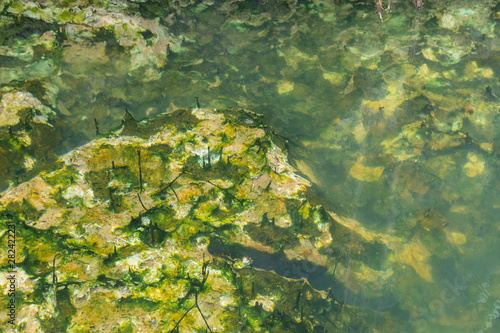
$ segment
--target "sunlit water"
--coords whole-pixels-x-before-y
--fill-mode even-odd
[[[329,210],[357,221],[368,230],[380,236],[395,237],[403,244],[410,244],[407,252],[399,253],[376,242],[372,253],[352,254],[369,265],[376,277],[350,278],[349,267],[337,267],[336,278],[364,297],[381,299],[379,304],[364,304],[379,311],[381,317],[388,308],[406,325],[408,331],[427,332],[495,332],[499,326],[500,293],[498,268],[499,164],[500,119],[498,112],[500,85],[497,79],[499,70],[498,9],[492,1],[426,3],[423,9],[415,10],[410,1],[392,1],[390,13],[384,11],[382,23],[372,2],[308,2],[291,10],[285,3],[271,4],[241,3],[228,10],[223,6],[188,7],[172,19],[158,6],[140,4],[140,14],[147,18],[159,17],[172,34],[185,36],[181,47],[170,51],[166,64],[149,79],[127,73],[130,61],[127,50],[110,42],[112,36],[99,36],[104,42],[101,57],[84,57],[85,48],[72,41],[62,41],[63,57],[50,60],[59,69],[49,79],[59,88],[57,110],[73,130],[67,150],[90,139],[94,136],[93,118],[98,119],[102,131],[118,125],[126,107],[138,119],[183,107],[195,106],[197,96],[202,107],[213,108],[239,107],[264,114],[267,124],[289,141],[288,149],[295,168],[313,182]],[[352,293],[345,293],[345,302],[363,306],[363,302],[351,302]],[[390,295],[388,305],[384,295]]]

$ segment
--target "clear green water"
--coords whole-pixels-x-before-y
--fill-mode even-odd
[[[173,12],[153,2],[135,6],[136,14],[148,19],[156,18],[174,35],[184,39],[180,46],[172,47],[165,63],[150,72],[131,71],[132,47],[119,46],[111,35],[104,33],[88,37],[61,36],[53,52],[21,60],[3,56],[3,86],[12,86],[6,69],[23,68],[16,84],[27,86],[27,82],[39,80],[56,86],[58,90],[55,107],[68,126],[66,150],[94,138],[93,117],[98,120],[102,131],[118,125],[126,107],[139,119],[181,107],[195,106],[195,94],[204,108],[240,107],[264,114],[267,123],[278,133],[289,140],[289,153],[296,168],[313,182],[329,210],[357,221],[369,231],[383,237],[397,237],[398,242],[409,245],[407,253],[399,246],[387,247],[362,255],[374,271],[362,273],[358,266],[351,269],[362,276],[352,279],[349,267],[340,267],[335,276],[361,294],[376,297],[390,293],[402,310],[399,318],[417,332],[495,332],[499,326],[500,290],[498,254],[500,196],[499,191],[500,118],[498,106],[500,95],[498,51],[500,8],[492,1],[431,1],[415,11],[410,1],[392,1],[390,17],[384,12],[384,22],[380,22],[373,3],[360,1],[317,1],[290,5],[284,2],[267,3],[187,4],[182,11]],[[24,39],[35,38],[24,24],[18,28]],[[15,49],[12,34],[4,33],[3,42]],[[149,43],[159,42],[150,36]]]

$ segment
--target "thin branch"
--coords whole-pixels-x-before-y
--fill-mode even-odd
[[[139,176],[140,188],[140,192],[143,192],[142,176],[141,159],[141,152],[139,148],[137,149],[138,159]]]
[[[172,186],[171,189],[173,192],[175,196],[179,203],[181,203],[177,195],[177,194],[173,188]]]
[[[198,295],[196,292],[195,297],[195,305],[200,313],[209,331],[212,333],[212,331],[209,325],[198,304]]]
[[[143,207],[145,211],[149,211],[150,210],[146,208],[141,199],[139,193],[136,193],[139,201],[142,207]]]
[[[197,306],[197,304],[194,305],[185,312],[185,313],[176,324],[172,330],[173,332],[176,328],[178,330],[180,323],[184,318],[193,308]]]
[[[159,189],[158,193],[162,193],[167,191],[170,188],[174,189],[172,187],[172,186],[175,181],[180,177],[183,175],[184,171],[183,171],[178,175],[177,176],[177,177],[168,183],[165,187]]]

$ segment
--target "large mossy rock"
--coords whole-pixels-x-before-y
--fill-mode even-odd
[[[18,331],[29,332],[178,332],[212,331],[223,332],[302,332],[365,331],[377,320],[377,327],[392,324],[392,315],[375,313],[387,305],[388,299],[376,294],[362,297],[354,292],[356,288],[336,279],[334,275],[345,271],[352,261],[372,272],[384,269],[362,252],[366,250],[384,251],[385,243],[351,231],[347,222],[311,201],[310,182],[295,173],[287,160],[284,141],[261,123],[260,115],[235,109],[218,111],[197,108],[193,110],[180,110],[138,123],[128,112],[121,127],[61,157],[51,172],[43,172],[29,181],[0,194],[0,215],[3,223],[14,220],[17,230],[16,248],[18,267]],[[1,259],[4,275],[8,270],[7,255],[3,253]],[[7,317],[1,317],[3,327],[8,327]]]

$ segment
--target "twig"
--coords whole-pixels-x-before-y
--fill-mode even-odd
[[[179,203],[181,203],[177,195],[177,194],[173,188],[170,189],[173,191],[173,192],[175,196]]]
[[[94,122],[96,130],[96,136],[100,135],[100,133],[97,119],[95,118],[94,117]]]
[[[180,323],[189,312],[195,307],[196,307],[197,304],[194,305],[185,312],[185,313],[176,324],[172,330],[171,332],[175,332],[176,328],[178,331],[179,325]]]
[[[200,313],[209,331],[212,332],[212,331],[209,325],[198,304],[198,295],[196,292],[195,297],[195,305]]]
[[[149,211],[150,210],[146,208],[141,199],[139,193],[136,193],[139,201],[142,207],[143,207],[145,211]]]
[[[194,290],[195,300],[195,304],[187,310],[174,327],[170,332],[178,332],[179,326],[181,322],[192,309],[196,307],[201,315],[208,329],[211,333],[213,332],[210,327],[206,318],[202,312],[199,306],[198,301],[198,295],[202,290],[204,285],[207,280],[209,275],[208,266],[208,262],[204,262],[202,268],[202,274],[203,278],[200,284],[194,287],[194,289],[192,284],[188,294],[182,299],[186,299]],[[191,282],[191,280],[188,273],[188,278]]]
[[[166,192],[169,188],[172,189],[173,192],[179,202],[181,202],[180,201],[175,191],[172,186],[175,181],[180,177],[183,175],[184,171],[182,171],[176,178],[168,183],[165,187],[159,189],[158,193],[162,194],[160,193]]]
[[[138,147],[137,151],[138,155],[138,160],[139,176],[140,188],[140,192],[143,192],[142,177],[141,159],[140,149]]]

